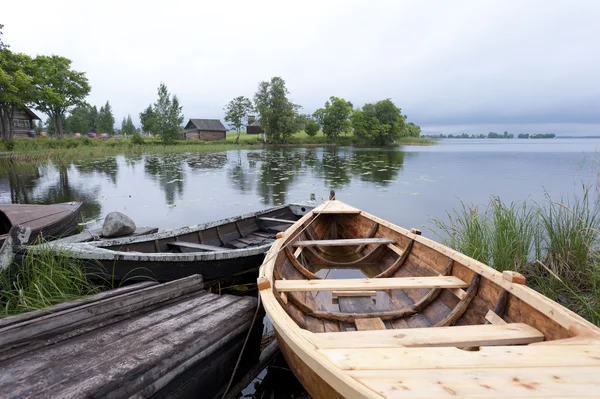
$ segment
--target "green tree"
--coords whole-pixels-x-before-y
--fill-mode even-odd
[[[108,133],[113,136],[114,132],[114,125],[115,121],[109,101],[107,101],[105,105],[101,107],[98,113],[96,120],[96,127],[99,133]]]
[[[158,89],[158,94],[159,98],[152,108],[155,115],[154,128],[161,140],[165,144],[170,144],[181,137],[182,130],[181,125],[184,119],[182,112],[182,106],[180,106],[178,99],[176,95],[171,96],[165,84],[161,83]]]
[[[32,59],[27,55],[19,53],[14,53],[5,47],[0,50],[0,121],[2,137],[3,141],[13,137],[13,119],[14,111],[18,110],[35,99],[37,95],[34,84],[34,78],[37,71]]]
[[[98,114],[98,110],[96,106],[95,105],[89,109],[87,124],[87,131],[90,132],[96,132],[97,130],[96,125],[96,121]]]
[[[66,119],[65,128],[66,132],[73,133],[86,133],[88,127],[89,107],[76,107]]]
[[[329,141],[336,141],[341,134],[346,134],[351,132],[352,126],[350,119],[352,115],[353,107],[351,103],[341,98],[333,96],[325,103],[324,108],[318,109],[314,114],[314,116],[321,125],[324,135],[328,137]]]
[[[35,82],[36,83],[37,93],[35,101],[36,108],[45,113],[55,121],[57,135],[62,138],[63,128],[62,122],[65,114],[75,107],[85,105],[85,100],[91,89],[84,72],[81,72],[71,69],[71,60],[59,56],[53,55],[51,56],[37,56],[34,61],[36,65],[37,71]]]
[[[3,42],[0,37],[0,51],[1,50],[4,48],[8,48],[10,46],[3,43]],[[3,24],[0,24],[0,36],[3,34],[2,30],[4,26]]]
[[[225,120],[239,133],[236,139],[236,143],[239,142],[242,127],[244,122],[247,118],[250,113],[253,109],[251,101],[247,98],[243,96],[239,96],[230,101],[224,109],[225,113]]]
[[[370,144],[384,145],[393,143],[397,139],[408,134],[404,116],[401,113],[401,109],[395,106],[390,99],[386,99],[373,104],[365,104],[362,109],[354,111],[352,118],[352,124],[355,135],[363,141]]]
[[[149,105],[144,111],[139,114],[141,126],[142,131],[148,133],[152,134],[156,134],[156,115],[151,105]]]
[[[270,82],[264,81],[259,83],[258,90],[254,97],[255,108],[259,114],[260,124],[265,131],[267,141],[278,143],[285,143],[290,136],[298,130],[298,116],[297,112],[300,107],[292,103],[287,97],[289,93],[285,85],[285,81],[280,77],[273,77]]]
[[[305,126],[304,130],[308,136],[313,137],[317,134],[320,128],[320,126],[318,122],[313,119],[308,119]]]
[[[132,135],[135,131],[136,133],[136,129],[133,123],[130,115],[128,115],[127,118],[123,118],[121,130],[121,133],[125,135]]]
[[[407,124],[407,129],[409,138],[410,137],[420,137],[421,133],[421,127],[411,122]]]

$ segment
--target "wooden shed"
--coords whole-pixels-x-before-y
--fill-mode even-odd
[[[186,140],[190,139],[213,140],[225,140],[226,136],[226,128],[219,119],[190,119],[184,129],[184,137]]]
[[[40,119],[33,111],[26,106],[21,109],[14,110],[13,117],[13,131],[15,137],[26,137],[28,131],[32,130],[34,125],[34,121]]]
[[[261,126],[259,121],[254,118],[256,117],[252,116],[249,116],[248,121],[248,125],[247,123],[246,130],[247,134],[263,134],[264,130]]]

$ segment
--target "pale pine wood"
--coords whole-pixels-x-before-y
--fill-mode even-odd
[[[301,253],[303,249],[302,247],[298,247],[294,252],[294,254],[293,254],[295,258],[299,258],[298,257]]]
[[[467,292],[462,289],[458,288],[450,288],[449,291],[453,293],[457,298],[461,299],[461,300],[465,298],[467,294],[465,293]]]
[[[332,291],[332,297],[356,297],[365,296],[367,297],[376,296],[376,291]]]
[[[337,367],[344,370],[395,370],[453,368],[503,368],[526,367],[600,367],[600,345],[546,346],[539,346],[483,346],[476,352],[464,351],[458,348],[440,347],[398,348],[340,349],[319,349],[318,352],[323,355]]]
[[[568,397],[572,398],[597,397],[600,391],[600,382],[594,367],[554,368],[539,368],[524,368],[502,369],[493,368],[436,370],[404,370],[400,375],[397,371],[389,372],[353,371],[349,373],[360,382],[382,394],[386,398],[490,398],[504,399],[509,398],[533,397],[542,398]]]
[[[387,244],[387,247],[393,251],[400,256],[401,256],[404,254],[404,250],[401,248],[393,244]]]
[[[335,200],[331,200],[325,202],[321,205],[313,209],[310,213],[313,214],[357,214],[362,211],[340,201]]]
[[[354,322],[358,331],[381,330],[386,330],[385,324],[383,322],[380,318],[368,318],[364,319],[358,319]]]
[[[506,270],[508,271],[503,271],[502,276],[504,279],[510,282],[517,284],[525,284],[526,282],[526,278],[521,274],[517,272],[513,271],[510,271]]]
[[[326,280],[279,280],[275,281],[275,288],[279,291],[294,291],[298,292],[307,291],[316,291],[339,290],[353,291],[376,290],[401,289],[442,288],[462,288],[470,285],[454,276],[435,276],[433,277],[417,277],[395,278],[373,279],[348,279]]]
[[[308,332],[305,333],[315,345],[320,349],[349,348],[384,348],[407,347],[455,347],[478,346],[522,345],[544,341],[544,335],[534,328],[522,323],[512,323],[501,325],[494,324],[474,326],[463,326],[428,328],[418,328],[359,333],[355,332],[336,332],[315,334]]]
[[[327,246],[343,246],[378,244],[391,244],[395,242],[395,240],[387,238],[359,238],[355,239],[343,239],[321,240],[317,240],[297,241],[291,244],[295,247]]]
[[[499,316],[492,310],[489,310],[486,315],[485,318],[489,323],[497,325],[507,324],[507,322]]]

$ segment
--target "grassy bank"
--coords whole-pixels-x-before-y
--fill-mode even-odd
[[[583,195],[557,201],[548,198],[542,203],[528,202],[505,204],[498,198],[492,198],[486,207],[478,207],[462,203],[460,208],[448,212],[447,218],[432,220],[443,243],[498,270],[512,270],[522,273],[527,277],[528,285],[600,326],[600,199],[591,197],[587,189]]]
[[[233,149],[251,149],[264,148],[264,144],[260,141],[258,136],[242,133],[237,144],[237,132],[228,132],[225,140],[217,141],[181,140],[172,145],[163,145],[158,139],[145,137],[143,144],[134,144],[130,139],[111,139],[106,141],[87,138],[65,138],[61,140],[42,138],[30,139],[26,138],[16,139],[9,143],[0,142],[0,161],[20,161],[24,162],[52,160],[57,162],[89,158],[98,158],[123,154],[164,153],[221,151]],[[303,132],[299,132],[288,140],[287,145],[298,146],[310,146],[331,145],[320,131],[315,137],[309,137]],[[411,144],[426,145],[435,144],[434,140],[426,138],[403,138],[397,144],[407,145]],[[360,144],[353,136],[342,136],[336,145],[356,145]]]

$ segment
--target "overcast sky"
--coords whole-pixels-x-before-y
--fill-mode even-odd
[[[79,1],[26,1],[4,1],[1,7],[0,24],[4,24],[3,40],[14,51],[32,54],[58,54],[72,59],[74,69],[85,71],[92,87],[88,102],[99,106],[110,99],[119,128],[122,117],[130,114],[137,123],[139,112],[156,100],[156,89],[161,81],[180,98],[186,118],[223,118],[223,106],[236,95],[253,96],[259,82],[278,75],[285,79],[293,101],[303,106],[304,112],[311,113],[333,95],[343,97],[358,106],[390,97],[411,120],[430,132],[508,130],[551,131],[561,134],[600,134],[600,0],[551,1],[483,1],[326,1],[224,1],[131,1],[127,0]]]

